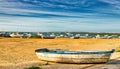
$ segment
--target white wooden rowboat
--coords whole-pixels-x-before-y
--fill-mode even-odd
[[[110,58],[111,53],[115,52],[114,51],[114,49],[113,49],[110,51],[84,51],[86,50],[80,51],[68,51],[61,49],[53,49],[41,48],[43,49],[39,49],[35,50],[36,54],[37,55],[39,59],[47,61],[50,61],[64,63],[104,63],[108,62],[108,61]]]

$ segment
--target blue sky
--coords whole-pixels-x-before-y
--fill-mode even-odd
[[[120,32],[120,0],[0,0],[0,31],[20,31],[27,32],[25,31],[34,32],[49,32],[53,31],[72,32],[72,31],[79,32]]]

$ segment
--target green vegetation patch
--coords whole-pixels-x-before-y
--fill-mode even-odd
[[[120,46],[118,47],[117,47],[115,51],[118,52],[120,52]]]
[[[40,67],[36,66],[33,66],[29,67],[24,69],[43,69]]]

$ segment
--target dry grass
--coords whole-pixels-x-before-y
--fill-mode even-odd
[[[58,39],[30,39],[14,38],[1,38],[0,41],[0,68],[2,67],[4,68],[8,66],[9,66],[13,67],[13,68],[10,69],[14,69],[14,67],[14,66],[19,67],[21,69],[20,66],[23,67],[33,65],[38,65],[46,63],[44,62],[39,60],[35,54],[34,50],[40,48],[61,48],[73,50],[111,50],[112,48],[116,48],[120,46],[120,39],[70,39],[66,38]]]

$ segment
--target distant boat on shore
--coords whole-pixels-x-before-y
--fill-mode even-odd
[[[53,32],[52,34],[48,36],[43,36],[42,34],[42,38],[45,39],[55,39],[56,37]]]
[[[79,39],[81,37],[76,37],[75,38],[74,36],[69,38],[73,39]]]
[[[41,48],[43,49],[39,49],[35,50],[35,52],[39,59],[47,61],[50,61],[64,63],[107,63],[109,60],[112,52],[113,54],[114,50],[115,49],[108,51],[84,51],[86,50],[80,51],[71,51],[60,49],[53,49]]]
[[[79,39],[80,38],[80,34],[75,34],[77,35],[71,37],[69,38],[75,39]]]
[[[55,39],[57,37],[46,36],[41,37],[44,39]]]
[[[10,37],[19,38],[21,37],[21,35],[17,33],[12,33],[11,35],[10,33]]]

